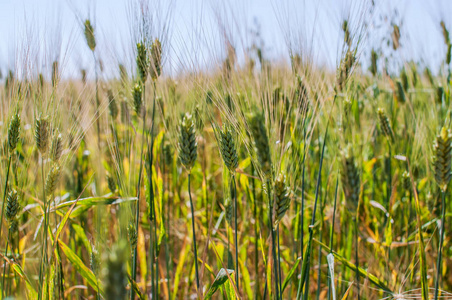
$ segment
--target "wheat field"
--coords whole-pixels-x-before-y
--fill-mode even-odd
[[[41,68],[39,61],[53,57],[33,39],[21,36],[14,67],[1,66],[0,111],[0,187],[2,207],[0,217],[1,299],[344,299],[452,299],[451,194],[452,130],[450,18],[430,17],[441,39],[434,59],[405,56],[410,40],[396,10],[380,16],[383,5],[380,1],[344,2],[344,12],[332,26],[339,37],[337,61],[331,65],[319,63],[314,45],[324,41],[316,23],[304,31],[289,20],[280,24],[287,43],[285,58],[268,56],[267,47],[252,39],[239,46],[240,32],[234,32],[236,19],[221,18],[221,8],[217,8],[219,46],[206,34],[171,38],[172,12],[162,1],[130,0],[126,5],[130,11],[130,43],[122,46],[128,55],[111,60],[94,15],[76,11],[78,29],[91,69],[80,68],[75,76],[65,73],[65,56],[71,49],[54,50],[61,54]],[[189,48],[204,43],[217,57],[204,67]],[[285,5],[273,9],[282,21]],[[371,38],[379,31],[383,39]],[[35,29],[32,19],[26,28]],[[377,26],[368,19],[382,21]]]

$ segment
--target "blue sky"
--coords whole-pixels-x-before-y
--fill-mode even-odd
[[[376,5],[372,21],[366,1],[355,1],[321,0],[317,1],[289,0],[189,0],[159,1],[151,0],[150,5],[160,4],[159,14],[171,16],[169,35],[166,44],[166,55],[165,72],[187,71],[207,67],[224,59],[224,45],[225,37],[233,43],[240,59],[255,39],[251,31],[259,24],[261,36],[264,43],[264,54],[268,59],[289,61],[289,45],[310,54],[316,63],[335,68],[342,49],[342,34],[340,27],[343,19],[349,17],[352,25],[361,22],[357,19],[364,18],[369,24],[366,35],[361,45],[361,59],[366,60],[370,48],[385,48],[383,38],[389,36],[391,23],[402,25],[402,49],[394,53],[387,52],[397,62],[414,59],[430,66],[434,70],[438,69],[445,51],[439,23],[442,18],[452,30],[452,9],[447,0],[424,1],[420,0],[375,1]],[[98,44],[97,53],[103,60],[107,73],[117,73],[117,64],[122,63],[131,68],[134,63],[132,32],[136,31],[136,19],[131,11],[135,0],[0,0],[0,69],[4,72],[9,68],[15,67],[23,72],[33,72],[28,69],[38,70],[48,75],[52,60],[59,58],[65,77],[78,76],[82,67],[92,74],[92,57],[84,41],[81,22],[88,17],[94,21]],[[397,8],[398,14],[393,13]]]

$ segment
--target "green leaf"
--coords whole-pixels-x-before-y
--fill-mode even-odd
[[[206,294],[203,299],[205,300],[210,299],[213,295],[228,279],[227,273],[230,275],[235,272],[233,271],[235,270],[227,269],[227,272],[223,267],[218,273],[214,281]]]
[[[53,211],[68,207],[76,203],[78,208],[79,207],[88,206],[88,208],[98,205],[106,205],[124,203],[122,202],[136,201],[137,197],[119,198],[112,196],[102,196],[100,197],[92,197],[73,200],[62,203],[54,207],[52,210]]]
[[[284,281],[282,287],[282,293],[283,293],[288,284],[296,270],[297,270],[299,264],[301,260],[301,258],[298,258],[296,262],[292,268],[291,268]]]
[[[392,290],[388,288],[384,282],[379,279],[374,275],[361,268],[361,267],[357,268],[356,265],[348,261],[348,260],[337,253],[333,251],[334,252],[331,252],[337,260],[343,264],[348,268],[355,272],[358,271],[360,275],[366,278],[372,283],[385,292],[393,294]],[[326,245],[315,239],[312,239],[327,251],[330,251],[330,248]]]
[[[98,291],[98,282],[94,274],[89,268],[85,266],[81,259],[69,248],[66,244],[59,240],[58,243],[61,249],[73,266],[77,271],[88,283],[97,293]]]
[[[174,284],[172,296],[172,299],[175,300],[178,293],[179,284],[183,271],[184,264],[190,245],[191,244],[186,243],[186,239],[184,242],[184,246],[181,251],[179,255],[178,262],[174,279]]]
[[[72,223],[72,227],[76,233],[76,234],[80,239],[84,245],[90,256],[92,251],[91,244],[88,239],[83,228],[79,225],[74,223],[73,225]]]
[[[25,280],[27,288],[29,299],[37,299],[38,297],[38,295],[31,282],[24,272],[20,265],[11,261],[9,261],[10,264],[14,272],[20,277]]]
[[[228,279],[225,284],[226,295],[228,300],[235,300],[237,299],[235,295],[235,291],[234,290],[233,285]]]

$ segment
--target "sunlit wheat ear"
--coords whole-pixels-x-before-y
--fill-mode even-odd
[[[133,106],[136,113],[139,118],[141,115],[142,104],[143,100],[142,95],[142,87],[141,83],[136,83],[133,88],[132,92],[133,100]]]
[[[108,172],[106,177],[107,179],[107,181],[108,187],[111,192],[111,193],[115,193],[116,191],[116,182],[112,175],[111,176]]]
[[[122,300],[126,299],[128,293],[127,290],[128,279],[127,277],[126,246],[124,242],[120,242],[114,246],[110,253],[105,253],[103,259],[103,264],[102,275],[103,281],[104,299],[115,299]]]
[[[438,185],[443,192],[445,192],[450,181],[452,176],[451,170],[452,156],[452,144],[452,133],[443,126],[440,133],[437,137],[433,145],[434,155],[433,161],[434,169],[435,179]]]
[[[187,112],[180,123],[179,128],[179,158],[184,167],[190,172],[197,158],[197,143],[196,138],[195,125],[192,116]]]
[[[351,145],[349,145],[343,150],[342,157],[341,180],[345,197],[346,208],[353,214],[355,214],[358,206],[360,189],[360,179],[358,169],[355,163],[354,157],[352,151]]]
[[[408,171],[404,171],[402,174],[402,185],[405,191],[410,191],[411,189],[411,182],[410,175]]]
[[[56,130],[52,139],[52,141],[50,149],[50,157],[54,163],[58,163],[61,157],[62,152],[63,148],[62,135],[58,132],[60,131]]]
[[[345,55],[345,56],[341,61],[336,77],[337,82],[337,90],[341,92],[344,88],[350,76],[351,72],[356,60],[355,54],[352,50],[348,50]]]
[[[132,252],[134,251],[137,245],[138,239],[138,234],[135,226],[133,223],[129,223],[128,227],[127,229],[129,242]]]
[[[344,20],[342,25],[342,29],[344,33],[344,41],[350,48],[351,44],[351,37],[349,29],[348,22],[347,20]]]
[[[290,193],[288,188],[286,185],[286,179],[284,174],[280,173],[275,179],[274,188],[275,195],[274,206],[274,211],[273,218],[274,216],[273,225],[275,229],[279,223],[286,213],[290,206]]]
[[[46,194],[46,195],[51,196],[54,192],[56,189],[57,184],[59,179],[60,173],[60,167],[54,164],[48,173],[45,184]]]
[[[378,114],[380,125],[380,127],[385,136],[392,142],[394,142],[394,134],[390,124],[387,116],[382,108],[378,108],[377,112]]]
[[[57,85],[59,77],[59,65],[58,61],[54,61],[52,64],[52,71],[51,78],[52,86],[55,87]]]
[[[302,80],[301,76],[297,76],[297,84],[295,92],[295,103],[297,103],[298,111],[299,111],[301,115],[303,115],[307,113],[309,109],[309,102],[308,93],[305,85]]]
[[[265,177],[270,178],[272,170],[272,165],[270,149],[269,141],[266,129],[263,115],[258,113],[252,113],[249,118],[249,126],[253,141],[253,143],[257,156],[258,161],[261,169]]]
[[[152,44],[151,47],[151,76],[154,81],[161,75],[162,61],[162,47],[160,42],[158,38],[156,38]]]
[[[219,145],[222,158],[224,163],[231,173],[235,173],[235,171],[238,166],[238,160],[237,149],[234,135],[232,129],[229,125],[224,125],[222,129],[219,132]]]
[[[19,139],[20,129],[21,131],[20,122],[20,117],[18,113],[14,114],[11,120],[10,121],[8,128],[8,145],[10,153],[12,153],[16,148]]]
[[[86,69],[82,69],[80,70],[81,74],[81,78],[83,85],[86,85],[87,79],[87,74]]]
[[[146,46],[145,43],[137,43],[136,48],[137,46],[137,53],[136,62],[137,66],[138,76],[143,83],[146,82],[148,74],[149,66],[149,64],[148,51]]]
[[[395,23],[393,26],[393,31],[391,35],[393,44],[393,49],[396,50],[399,48],[400,44],[400,28]]]
[[[44,76],[41,72],[38,76],[38,86],[41,92],[43,91],[45,82]]]
[[[84,33],[87,44],[91,51],[94,51],[96,46],[96,42],[94,33],[94,29],[89,19],[87,19],[84,23]]]
[[[113,122],[117,118],[119,111],[116,99],[115,98],[112,91],[110,89],[107,91],[108,103],[109,113],[113,120]]]
[[[8,221],[10,222],[15,218],[19,211],[20,207],[18,199],[18,195],[16,191],[17,190],[12,189],[8,194],[7,199],[5,215]]]
[[[49,124],[48,117],[43,117],[41,116],[36,119],[35,124],[35,138],[37,147],[41,154],[45,154],[48,148],[49,144]]]

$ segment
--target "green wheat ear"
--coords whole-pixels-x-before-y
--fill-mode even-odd
[[[119,112],[118,106],[115,98],[111,89],[110,88],[107,92],[108,102],[109,113],[113,120],[116,120],[117,116],[118,116]]]
[[[446,59],[445,61],[447,65],[450,64],[451,60],[452,52],[452,45],[450,42],[447,46]]]
[[[8,193],[7,199],[5,215],[8,221],[10,222],[15,218],[19,211],[20,207],[18,199],[18,195],[16,191],[13,189]]]
[[[134,224],[132,222],[130,222],[127,229],[129,242],[132,252],[134,251],[137,245],[138,239],[138,235],[137,230]]]
[[[355,163],[354,157],[352,151],[351,145],[348,145],[343,152],[342,166],[341,173],[341,180],[345,197],[346,205],[347,209],[353,214],[357,212],[356,211],[358,206],[360,189],[360,181],[358,169]]]
[[[377,111],[379,119],[381,129],[386,137],[392,142],[394,142],[394,133],[389,122],[389,120],[386,114],[385,113],[384,109],[380,108],[378,108],[378,111]]]
[[[253,145],[257,156],[258,162],[265,177],[271,177],[272,165],[271,156],[268,135],[265,127],[265,123],[263,115],[255,112],[249,116],[249,127],[252,137],[253,141]]]
[[[219,139],[220,149],[221,155],[226,166],[231,173],[235,173],[235,171],[238,166],[238,158],[235,140],[231,127],[225,124],[219,132]]]
[[[445,192],[450,181],[452,176],[451,168],[452,160],[452,136],[451,132],[444,127],[443,126],[440,133],[437,137],[435,141],[433,146],[434,150],[434,169],[435,179],[438,185],[443,192]]]
[[[9,233],[11,236],[18,232],[19,230],[19,220],[17,218],[13,218],[9,223]]]
[[[115,180],[112,175],[111,176],[108,172],[107,174],[107,181],[108,187],[111,192],[111,193],[115,193],[116,191],[116,184]]]
[[[87,19],[84,23],[84,33],[87,44],[91,51],[94,51],[96,46],[96,42],[94,33],[94,29],[89,19]]]
[[[186,113],[180,123],[179,128],[179,158],[184,167],[189,171],[191,170],[197,158],[197,143],[196,139],[195,126],[193,118],[189,113]]]
[[[56,190],[56,186],[58,182],[60,174],[60,167],[56,165],[53,165],[48,174],[46,180],[45,185],[46,195],[50,197],[54,192]]]
[[[46,117],[39,116],[36,120],[35,123],[35,138],[37,147],[41,154],[45,154],[48,148],[49,140],[49,123],[47,115]]]
[[[142,43],[137,43],[137,55],[136,60],[137,66],[138,76],[143,83],[146,82],[148,74],[149,66],[148,50],[144,42]]]
[[[62,136],[57,129],[52,140],[51,146],[50,149],[50,157],[54,163],[58,163],[61,157],[62,151],[63,149]]]
[[[409,85],[408,77],[406,72],[405,68],[403,68],[400,74],[400,78],[402,85],[403,88],[405,92],[408,91]]]
[[[173,154],[171,146],[169,143],[166,143],[163,148],[163,152],[164,162],[166,166],[171,166],[171,165],[173,161]]]
[[[290,204],[289,190],[286,185],[285,180],[285,176],[281,173],[276,177],[274,185],[275,190],[274,211],[274,215],[273,213],[274,218],[273,225],[275,229],[289,208]]]
[[[396,95],[397,99],[400,103],[405,103],[406,101],[405,93],[401,82],[399,81],[397,81],[396,84],[397,91]]]
[[[141,115],[141,111],[143,102],[142,91],[142,86],[140,82],[139,82],[135,84],[132,91],[133,101],[133,106],[136,113],[139,118]]]
[[[126,299],[128,293],[127,290],[127,286],[128,282],[126,265],[127,267],[126,254],[126,244],[122,241],[115,245],[110,253],[105,253],[103,266],[102,273],[104,292],[104,299],[115,299],[122,300]]]
[[[377,64],[378,56],[377,52],[373,49],[371,51],[371,64],[369,68],[369,69],[373,76],[376,76],[377,72]]]
[[[402,174],[402,184],[403,188],[407,191],[411,190],[411,184],[410,173],[408,171],[404,171]]]
[[[9,124],[8,131],[8,144],[10,153],[14,151],[16,148],[19,139],[20,129],[21,131],[20,122],[20,117],[18,113],[14,114]]]
[[[436,87],[435,99],[438,104],[442,104],[443,97],[444,93],[444,90],[442,86],[437,86],[439,87]]]

